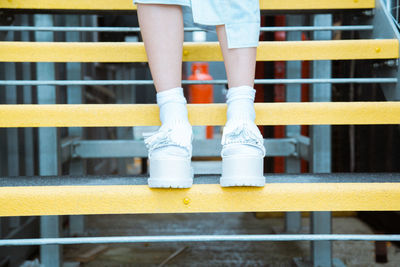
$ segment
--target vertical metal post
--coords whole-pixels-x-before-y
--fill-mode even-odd
[[[124,95],[126,88],[125,86],[121,87],[116,87],[116,103],[118,104],[122,104],[126,102]],[[127,165],[126,167],[127,161],[125,158],[119,158],[121,159],[117,159],[117,164],[118,174],[121,175],[126,175]],[[115,69],[115,77],[117,80],[121,80],[123,76],[123,69],[121,65],[117,65]],[[116,135],[117,139],[125,139],[126,135],[125,132],[125,128],[119,127],[116,130]]]
[[[45,176],[48,175],[59,175],[60,170],[59,151],[59,132],[57,128],[39,128],[38,132],[39,168],[39,175]],[[41,262],[44,266],[61,267],[62,257],[61,246],[55,245],[43,245],[41,248]],[[45,238],[50,237],[60,237],[60,216],[42,216],[40,222],[41,237]],[[37,94],[38,104],[55,104],[57,101],[57,92],[55,86],[37,86]],[[55,63],[37,63],[36,74],[38,80],[55,80]],[[53,15],[35,15],[35,26],[53,26]],[[35,37],[36,41],[45,41],[49,42],[53,41],[53,32],[36,32]]]
[[[74,236],[84,234],[85,220],[85,215],[73,215],[69,217],[70,235]],[[81,104],[84,102],[83,97],[83,90],[82,86],[67,86],[67,104]],[[86,174],[86,161],[81,159],[71,159],[69,163],[69,175],[82,175]],[[81,63],[66,63],[67,75],[67,80],[82,80],[82,72]],[[80,15],[70,15],[66,20],[66,26],[73,27],[80,26]],[[82,127],[69,127],[68,130],[68,135],[76,137],[84,138],[84,131]],[[80,42],[80,32],[66,32],[66,42]]]
[[[131,99],[132,93],[131,88],[127,86],[116,88],[116,104],[127,104],[131,103]],[[133,127],[117,127],[117,139],[133,139]],[[127,168],[128,160],[124,158],[117,160],[118,164],[118,173],[121,175],[127,175]],[[127,76],[125,71],[126,65],[117,65],[115,71],[115,75],[117,80],[123,80]]]
[[[25,171],[24,176],[34,176],[34,149],[33,128],[24,128],[24,145]],[[22,62],[22,76],[23,80],[32,80],[31,67],[32,63],[28,62]],[[23,86],[23,104],[32,104],[32,86],[26,85],[28,86]],[[21,32],[21,41],[31,41],[30,32]],[[21,18],[22,25],[29,25],[29,15],[22,15]]]
[[[3,176],[7,175],[6,170],[7,169],[6,164],[7,155],[6,152],[6,130],[8,129],[2,128],[4,129],[0,129],[0,175],[4,175]],[[6,228],[5,226],[8,221],[8,217],[0,217],[0,238],[4,237],[6,232]],[[5,63],[1,62],[0,63],[0,79],[5,79]],[[0,104],[4,104],[5,102],[5,94],[4,90],[0,90]]]
[[[314,173],[327,173],[331,172],[331,127],[327,125],[318,125],[311,128],[311,157],[310,161],[311,171]],[[311,243],[311,258],[313,266],[318,267],[332,267],[332,249],[330,241],[315,241]],[[331,234],[331,212],[312,212],[311,217],[311,234]],[[331,84],[314,84],[312,88],[312,101],[317,102],[327,102],[331,101]],[[313,78],[331,78],[331,61],[313,61]],[[332,15],[319,15],[314,15],[313,20],[315,26],[332,26]],[[332,36],[331,32],[317,31],[314,34],[314,40],[331,40]]]
[[[134,91],[133,86],[126,86],[125,95],[128,104],[132,104],[135,103],[135,95]],[[124,67],[124,79],[126,80],[130,80],[134,79],[134,73],[131,68],[132,68],[132,64],[125,64]],[[126,138],[132,140],[134,139],[134,134],[133,127],[129,127],[127,128],[126,129]],[[132,166],[134,165],[134,158],[129,158],[127,162],[129,164]]]
[[[19,176],[19,155],[18,132],[18,128],[8,128],[6,132],[7,144],[7,167],[9,176]],[[5,98],[6,104],[17,104],[17,90],[16,86],[8,85],[5,88]],[[5,75],[5,80],[16,80],[16,63],[5,63],[5,70],[4,68]],[[14,41],[14,33],[10,31],[7,35],[6,41]]]
[[[136,71],[137,71],[133,64],[130,64],[129,67],[129,76],[128,76],[130,80],[135,80],[136,78]],[[136,103],[136,85],[132,85],[131,87],[130,85],[131,95],[132,104]],[[138,138],[135,135],[134,127],[132,127],[132,139]]]
[[[301,212],[286,212],[285,215],[285,233],[295,233],[301,231]],[[286,86],[286,102],[301,102],[301,84],[290,84]],[[286,77],[289,79],[297,79],[301,78],[301,61],[288,61],[286,64]],[[285,167],[287,173],[300,173],[301,169],[301,162],[299,156],[290,156],[285,159]],[[286,15],[287,26],[299,26],[303,25],[303,16],[299,15]],[[296,137],[300,135],[301,125],[291,125],[286,127],[286,137]],[[300,41],[302,32],[298,31],[294,32],[287,32],[287,41]]]
[[[19,167],[20,169],[19,152],[19,143],[18,128],[7,128],[6,131],[7,162],[7,172],[8,176],[19,176],[20,174]],[[17,104],[17,86],[9,86],[5,86],[5,98],[6,104]],[[16,63],[4,63],[5,65],[4,74],[5,72],[5,80],[16,80]],[[19,227],[20,223],[20,217],[9,217],[9,228],[15,228]],[[14,32],[9,32],[6,37],[6,41],[15,41]]]

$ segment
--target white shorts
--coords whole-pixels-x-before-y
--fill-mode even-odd
[[[183,9],[184,15],[185,26],[197,26],[207,30],[216,29],[209,26],[220,25],[225,25],[227,34],[228,48],[257,47],[259,38],[260,28],[260,17],[259,0],[180,0],[133,0],[134,3],[153,4],[162,4],[181,5]]]

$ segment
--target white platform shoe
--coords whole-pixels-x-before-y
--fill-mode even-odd
[[[193,170],[191,166],[192,146],[192,128],[190,124],[186,122],[178,122],[162,125],[157,132],[145,134],[145,143],[149,151],[149,170],[150,176],[148,180],[149,187],[154,188],[188,188],[192,186],[193,182]]]
[[[222,187],[241,186],[252,186],[261,187],[265,185],[265,178],[263,172],[265,149],[263,142],[263,138],[255,123],[249,120],[237,120],[231,119],[226,125],[223,131],[223,135],[221,143],[223,146],[221,154],[222,158],[222,175],[220,179],[220,183]]]

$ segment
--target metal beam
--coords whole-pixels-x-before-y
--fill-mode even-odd
[[[62,143],[62,147],[63,163],[72,157],[77,158],[120,158],[147,157],[148,153],[143,141],[137,140],[85,140],[73,139],[67,138]],[[267,156],[295,156],[299,154],[297,150],[299,149],[298,143],[295,138],[284,138],[282,139],[264,139],[264,144],[267,151]],[[210,156],[219,157],[221,152],[220,139],[211,139],[207,140],[193,140],[193,157],[208,157]]]
[[[60,171],[59,150],[59,132],[57,128],[40,128],[38,131],[39,169],[39,175],[58,175]],[[40,260],[44,266],[51,266],[60,267],[62,254],[60,246],[54,245],[41,245]],[[41,237],[47,238],[60,236],[60,221],[58,216],[44,216],[40,218],[40,227]],[[37,94],[38,104],[55,104],[57,101],[57,94],[55,86],[50,88],[39,86],[37,89]],[[37,80],[50,80],[55,79],[55,68],[54,63],[38,63],[36,69]],[[53,26],[53,17],[50,15],[35,15],[35,26]],[[49,41],[53,41],[53,33],[38,32],[34,34],[37,42]]]
[[[20,176],[20,159],[19,152],[21,144],[19,138],[19,128],[10,128],[6,130],[7,162],[7,172],[9,176]],[[5,104],[17,104],[17,90],[16,86],[5,86]],[[17,79],[17,68],[16,63],[5,63],[4,71],[5,79],[13,80]],[[11,217],[8,222],[9,230],[14,229],[20,226],[20,217]],[[7,33],[6,40],[10,41],[14,41],[15,39],[14,33]],[[10,258],[11,261],[16,259]]]
[[[298,233],[301,229],[301,212],[289,212],[285,214],[285,233]],[[286,87],[286,102],[301,102],[301,84],[287,84]],[[301,79],[301,61],[288,61],[286,64],[286,78],[291,79]],[[300,158],[296,155],[291,155],[285,159],[285,171],[288,173],[301,173],[300,164]],[[291,26],[299,26],[303,25],[304,16],[300,15],[286,15],[286,25]],[[295,138],[296,136],[300,136],[300,125],[290,125],[285,128],[286,133],[286,137],[291,138]],[[302,41],[302,32],[288,32],[287,35],[287,41]]]
[[[107,42],[81,42],[77,43],[69,42],[0,42],[0,51],[5,51],[0,54],[0,61],[9,62],[148,62],[143,43]],[[378,39],[374,40],[342,40],[320,41],[294,41],[290,42],[270,41],[260,41],[257,51],[257,61],[264,61],[312,60],[338,60],[361,59],[397,59],[399,56],[399,41],[396,39]],[[223,59],[220,47],[217,42],[194,43],[184,43],[183,52],[183,61],[222,61]]]
[[[7,165],[8,175],[13,176],[19,176],[19,142],[18,129],[16,128],[6,129],[7,149]],[[5,87],[5,104],[17,104],[17,90],[16,86],[9,86],[11,85]],[[4,71],[5,79],[8,80],[16,80],[16,63],[5,63]],[[14,34],[11,32],[6,35],[6,40],[10,41],[14,41]]]
[[[311,128],[310,141],[311,139],[310,162],[311,172],[316,173],[331,173],[331,127],[328,125],[313,125]],[[312,266],[317,267],[332,267],[332,249],[330,241],[315,241],[311,243],[311,258]],[[325,211],[323,212],[312,212],[310,220],[311,230],[310,228],[312,234],[331,234],[331,213]],[[332,87],[330,84],[320,84],[318,85],[313,85],[311,92],[312,102],[327,102],[331,101]],[[316,61],[312,63],[313,78],[331,78],[332,72],[332,68],[331,61]],[[332,15],[314,15],[313,20],[313,25],[322,26],[328,26],[332,25]],[[332,39],[332,33],[328,31],[326,32],[315,32],[313,37],[317,40],[318,39],[328,40]]]
[[[15,0],[11,1],[3,1],[0,5],[0,9],[21,9],[50,10],[54,9],[67,10],[108,10],[112,11],[123,10],[136,10],[136,6],[132,4],[132,1],[128,0],[98,0],[94,2],[90,0],[74,0],[64,1],[58,0],[48,1],[26,0]],[[357,9],[374,8],[374,0],[359,0],[355,1],[345,0],[338,0],[334,1],[326,0],[310,0],[306,1],[290,0],[283,1],[277,0],[260,0],[260,10],[293,10],[316,9]]]
[[[147,185],[146,176],[118,176],[114,175],[110,176],[99,176],[92,175],[88,176],[43,176],[23,177],[25,176],[14,177],[0,176],[0,188],[47,186],[65,186],[88,185]],[[400,183],[400,173],[313,173],[291,174],[279,174],[267,173],[267,184],[287,183],[292,184],[316,184],[314,183],[322,184],[326,183],[341,184],[363,184],[367,183],[376,184],[395,184]],[[194,184],[218,184],[219,180],[219,175],[209,174],[211,175],[195,175]],[[257,188],[247,187],[257,192]],[[154,191],[163,191],[155,188]],[[168,189],[164,190],[167,193]],[[186,190],[181,189],[182,192]]]
[[[140,27],[73,27],[69,26],[53,27],[46,27],[24,26],[0,26],[0,31],[50,31],[54,32],[58,31],[67,32],[65,31],[86,32],[140,32]],[[264,32],[287,31],[324,31],[328,30],[335,31],[369,31],[373,30],[373,25],[344,25],[342,26],[303,26],[295,27],[297,26],[285,27],[260,27],[260,31]],[[197,27],[185,27],[183,31],[203,31],[205,30]]]
[[[238,187],[234,188],[223,188],[218,184],[219,175],[196,176],[194,186],[189,189],[152,189],[147,186],[146,176],[130,177],[34,177],[4,178],[0,179],[0,216],[98,214],[174,213],[222,212],[291,211],[321,211],[400,210],[400,174],[365,174],[353,175],[349,174],[281,175],[266,174],[267,185],[261,188]]]
[[[92,85],[96,86],[103,85],[150,85],[154,84],[153,80],[115,80],[117,79],[109,80],[58,80],[40,81],[27,79],[25,80],[10,80],[0,81],[0,85],[49,85],[71,86],[82,85]],[[254,79],[255,84],[310,84],[327,83],[338,84],[355,83],[359,84],[370,83],[381,83],[396,84],[399,80],[396,78],[339,78],[317,79]],[[182,85],[203,84],[219,84],[217,85],[227,84],[227,80],[182,80]]]
[[[35,169],[35,161],[34,156],[35,158],[34,145],[34,132],[32,128],[23,128],[24,138],[24,147],[25,167],[25,171],[24,175],[29,176],[33,176]],[[33,87],[28,84],[23,85],[23,104],[33,104]],[[29,80],[33,78],[32,67],[34,63],[24,62],[22,65],[22,76],[23,80]],[[22,32],[21,35],[21,41],[31,41],[33,35],[28,32]],[[31,16],[27,15],[21,15],[22,24],[29,25]]]
[[[84,93],[84,88],[79,85],[72,85],[67,87],[67,104],[84,104],[84,99],[83,97]],[[69,233],[71,236],[82,235],[84,234],[85,226],[85,217],[81,215],[74,216],[69,216]],[[68,165],[70,175],[86,175],[86,161],[78,158],[74,158],[69,160],[69,167]],[[68,80],[82,80],[82,68],[80,63],[67,63],[66,66],[67,73],[66,74]],[[68,135],[84,139],[84,129],[80,127],[72,127],[68,129]],[[69,15],[65,22],[67,26],[72,27],[80,26],[80,16],[76,15]],[[81,41],[79,32],[66,32],[66,39],[70,42],[77,42]]]
[[[116,104],[133,104],[134,102],[133,95],[134,97],[133,91],[127,87],[116,90]],[[133,127],[118,127],[116,130],[116,138],[118,139],[133,140]],[[125,175],[127,172],[128,159],[121,158],[117,160],[117,170],[119,175]],[[116,79],[128,79],[124,76],[126,75],[125,70],[125,66],[116,66],[115,73]],[[148,156],[143,156],[146,157]]]
[[[362,33],[363,38],[372,38],[376,39],[389,38],[400,40],[400,36],[398,28],[395,24],[394,20],[391,14],[386,8],[385,3],[381,0],[376,0],[376,7],[374,10],[374,15],[363,19],[374,25],[374,31],[367,33]],[[398,61],[394,61],[392,62],[385,62],[391,64],[379,63],[375,64],[374,72],[378,75],[384,75],[387,77],[393,77],[400,78],[400,70]],[[400,101],[400,83],[395,84],[385,84],[381,85],[384,93],[387,100],[392,101]]]
[[[160,125],[158,105],[152,104],[126,104],[122,105],[110,104],[50,105],[0,105],[0,127],[110,127],[153,126]],[[400,102],[340,102],[306,103],[255,103],[256,125],[330,125],[385,124],[400,124]],[[192,125],[224,125],[226,121],[226,104],[188,104],[189,120]],[[49,90],[45,87],[44,92]]]
[[[259,235],[256,234],[252,235],[189,235],[167,236],[147,236],[143,237],[139,236],[124,236],[102,237],[60,238],[32,239],[12,239],[0,240],[0,246],[24,246],[31,245],[54,244],[66,245],[79,244],[101,244],[142,243],[178,242],[221,242],[225,241],[232,242],[258,242],[279,241],[283,242],[292,241],[314,241],[319,240],[342,241],[400,241],[400,235],[377,235],[355,234],[337,234],[325,235],[295,234],[289,234]]]

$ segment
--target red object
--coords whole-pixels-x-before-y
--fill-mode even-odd
[[[274,79],[284,79],[286,75],[286,62],[282,61],[275,61],[274,64]],[[285,85],[281,84],[276,84],[274,87],[274,102],[286,102],[285,93]],[[274,173],[285,173],[285,157],[274,157]],[[285,138],[285,126],[274,126],[274,138]],[[282,31],[277,31],[274,36],[275,41],[286,41],[286,32]],[[285,16],[275,16],[275,26],[285,26]]]
[[[264,89],[264,85],[260,84],[258,84],[253,86],[256,91],[255,100],[255,102],[261,102],[261,103],[265,102]],[[265,67],[265,62],[258,61],[256,62],[255,77],[257,79],[263,79],[265,75],[265,70],[264,65]],[[264,137],[264,127],[262,126],[258,126],[259,130]],[[261,25],[265,25],[265,16],[261,16]],[[260,31],[260,41],[264,41],[264,33]]]
[[[301,87],[301,101],[304,102],[309,102],[309,84],[302,84]],[[310,62],[308,61],[302,61],[302,67],[301,65],[302,73],[302,78],[310,78]],[[301,172],[306,174],[309,170],[309,166],[308,161],[305,160],[301,160]],[[301,125],[301,135],[305,136],[309,136],[309,126],[305,125]],[[302,41],[307,40],[306,34],[302,33]]]
[[[189,102],[192,103],[198,104],[213,103],[213,85],[203,84],[198,85],[189,85]],[[209,73],[209,67],[208,63],[192,63],[192,75],[189,76],[188,80],[213,80],[212,76]],[[213,126],[206,126],[206,139],[213,139]]]
[[[274,77],[277,79],[284,79],[286,75],[286,62],[276,61],[274,67]],[[286,102],[285,93],[285,85],[277,84],[274,88],[274,102]],[[285,173],[285,161],[284,157],[274,157],[274,172],[279,173]],[[309,84],[301,84],[301,102],[309,102]],[[302,74],[302,78],[310,78],[310,65],[309,61],[303,61],[301,66]],[[274,126],[274,138],[285,138],[285,126]],[[275,16],[275,26],[285,26],[285,16]],[[286,41],[286,32],[275,32],[275,41]],[[301,160],[301,173],[308,172],[309,168],[308,162],[304,160]],[[305,125],[301,125],[301,133],[304,137],[309,135],[309,127]],[[306,34],[302,33],[302,40],[307,40]]]

